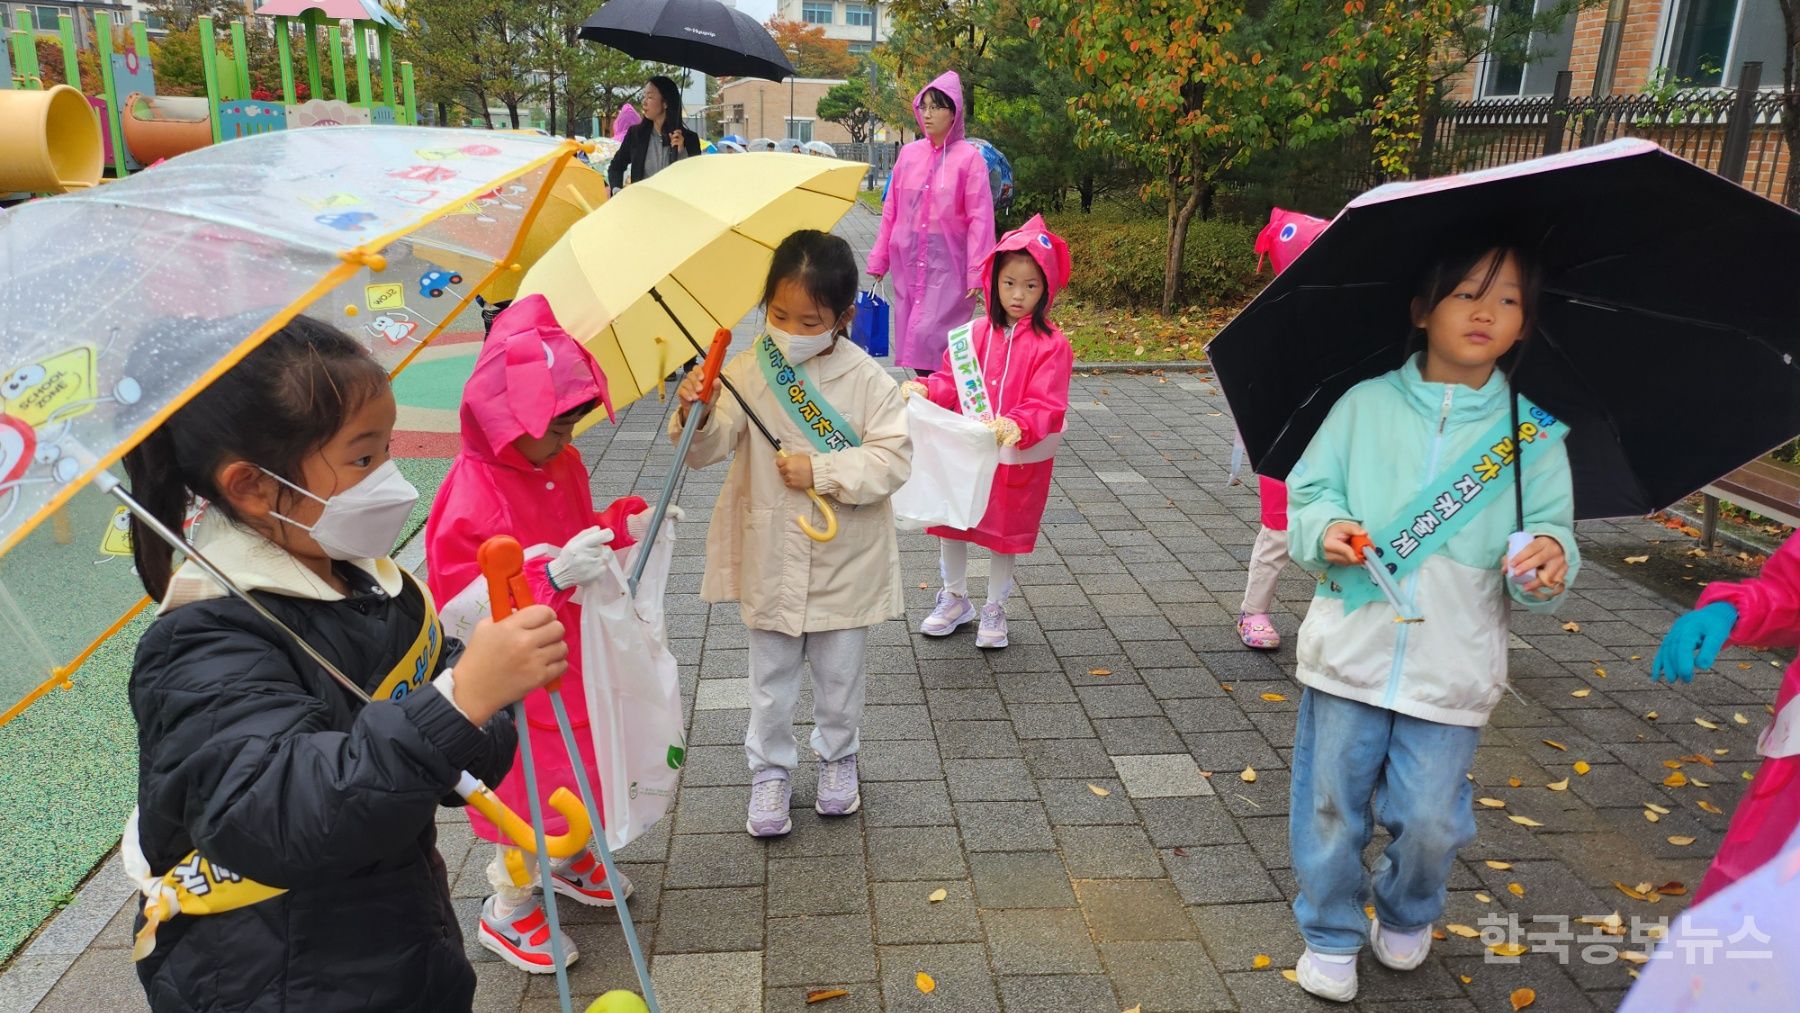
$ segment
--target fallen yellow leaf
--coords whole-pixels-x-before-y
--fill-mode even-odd
[[[1701,754],[1691,754],[1679,758],[1685,762],[1699,763],[1710,768],[1715,766],[1715,762],[1708,757]]]
[[[1646,954],[1636,951],[1621,951],[1619,954],[1620,959],[1639,965],[1645,964],[1649,958]]]
[[[1287,700],[1285,694],[1271,692],[1261,694],[1261,699],[1268,702],[1282,702]]]
[[[1466,925],[1455,923],[1449,923],[1445,925],[1445,929],[1449,932],[1463,938],[1480,938],[1480,932],[1472,927]]]
[[[1680,896],[1687,894],[1687,889],[1685,885],[1677,881],[1671,881],[1656,888],[1656,892],[1666,896]]]
[[[1679,770],[1683,765],[1682,761],[1678,760],[1666,760],[1661,763],[1665,768],[1673,770]]]
[[[1720,808],[1708,801],[1703,799],[1698,804],[1701,809],[1712,814],[1719,815],[1723,815],[1723,811]]]
[[[1271,958],[1265,954],[1258,954],[1254,956],[1252,964],[1254,969],[1261,969],[1269,967],[1271,963]]]
[[[1653,823],[1659,822],[1660,818],[1660,814],[1650,810],[1646,810],[1643,814],[1646,820]]]
[[[1726,748],[1715,748],[1713,751],[1714,755],[1719,756],[1723,756],[1728,754],[1730,750]]]
[[[1674,835],[1667,838],[1669,844],[1679,847],[1685,847],[1694,843],[1696,838],[1689,836]]]
[[[1284,969],[1281,973],[1283,978],[1292,983],[1298,983],[1297,972],[1293,969]]]
[[[1719,730],[1720,726],[1712,722],[1702,718],[1695,718],[1694,721],[1698,725],[1709,730]]]
[[[1607,676],[1606,668],[1597,666],[1594,670],[1594,674],[1600,678],[1606,678]]]
[[[833,988],[829,989],[815,989],[806,993],[805,1003],[809,1005],[850,995],[849,991],[841,988]]]
[[[1540,827],[1544,825],[1542,823],[1524,816],[1514,815],[1509,815],[1509,820],[1519,825],[1529,827]]]
[[[1646,892],[1641,891],[1616,880],[1613,885],[1621,892],[1635,900],[1646,901],[1650,899]],[[1642,884],[1647,886],[1650,884]]]
[[[1517,777],[1511,777],[1508,781],[1509,787],[1518,788],[1522,786],[1522,780]]]
[[[1661,815],[1665,815],[1669,814],[1671,810],[1654,803],[1644,803],[1646,808]]]
[[[1251,767],[1247,766],[1240,774],[1240,779],[1247,783],[1251,783],[1257,781],[1257,772]]]
[[[1687,778],[1685,774],[1680,771],[1674,771],[1664,779],[1662,783],[1666,786],[1671,787],[1680,787],[1687,785]]]
[[[1701,788],[1705,788],[1710,787],[1710,782],[1704,781],[1697,777],[1693,777],[1689,779],[1689,784]]]
[[[1750,781],[1754,780],[1754,775],[1750,770],[1741,771],[1740,775],[1743,780]]]
[[[1578,622],[1571,621],[1563,624],[1561,628],[1567,632],[1576,633],[1580,632],[1581,628]]]
[[[1733,713],[1733,721],[1740,725],[1748,725],[1749,721],[1747,717],[1740,713]]]
[[[1519,897],[1525,896],[1525,888],[1520,884],[1516,882],[1512,882],[1507,885],[1508,891]]]
[[[1584,776],[1590,772],[1591,767],[1586,761],[1582,760],[1577,762],[1573,765],[1573,769],[1576,774]]]
[[[1543,739],[1545,740],[1541,740],[1544,744],[1553,748],[1559,751],[1567,751],[1567,746],[1553,740]]]
[[[1645,713],[1645,718],[1653,721],[1659,719],[1659,713],[1654,710]]]
[[[1089,675],[1097,677],[1106,677],[1113,674],[1112,670],[1105,668],[1095,668],[1090,670]]]
[[[1469,976],[1465,975],[1459,975],[1460,981],[1464,984],[1471,984],[1473,979]]]
[[[1527,947],[1517,943],[1495,943],[1486,948],[1499,956],[1509,958],[1518,957],[1529,951]]]
[[[1373,905],[1365,905],[1365,915],[1370,918],[1375,918],[1375,911]]]
[[[1575,698],[1585,698],[1591,695],[1592,690],[1587,688],[1573,691],[1569,694]]]
[[[1569,778],[1565,778],[1559,781],[1550,783],[1545,786],[1550,790],[1557,791],[1565,791],[1569,786]]]
[[[924,972],[918,972],[915,977],[915,984],[918,991],[924,994],[929,994],[935,990],[935,981],[930,975]]]
[[[1122,1013],[1141,1013],[1142,1008],[1141,1004],[1137,1004],[1129,1009],[1122,1011]]]
[[[1484,892],[1478,892],[1475,895],[1478,900],[1484,903],[1491,903],[1493,900],[1492,896]]]
[[[943,901],[947,899],[947,890],[940,888],[928,895],[928,901],[935,904]]]
[[[921,589],[927,589],[929,585],[923,582],[917,586]]]
[[[1512,992],[1510,996],[1511,1007],[1515,1012],[1530,1006],[1535,1002],[1536,996],[1534,990],[1527,988],[1519,988]]]
[[[1500,871],[1510,870],[1513,866],[1509,863],[1495,860],[1486,860],[1485,864],[1488,868]]]
[[[1109,789],[1089,783],[1088,788],[1093,794],[1099,797],[1108,797],[1112,793]]]
[[[1636,565],[1648,562],[1650,557],[1647,555],[1639,555],[1637,556],[1629,556],[1624,558],[1624,562],[1629,565]]]
[[[1489,797],[1477,798],[1477,803],[1482,806],[1489,808],[1504,808],[1506,804],[1503,800]]]

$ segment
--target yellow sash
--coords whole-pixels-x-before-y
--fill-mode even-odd
[[[137,934],[133,952],[134,960],[141,960],[154,950],[156,927],[178,913],[192,915],[216,914],[253,905],[286,892],[283,888],[270,887],[244,878],[193,851],[162,876],[144,906],[145,925]],[[372,694],[373,699],[399,701],[428,682],[435,671],[443,651],[443,629],[429,591],[410,574],[402,571],[405,584],[416,589],[421,595],[424,617],[422,628],[409,649]]]

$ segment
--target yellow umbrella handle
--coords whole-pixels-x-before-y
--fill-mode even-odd
[[[824,543],[836,538],[838,531],[838,523],[834,509],[827,502],[815,489],[810,487],[804,491],[824,516],[826,523],[825,529],[821,531],[813,526],[805,515],[796,515],[795,519],[802,531],[815,542]],[[777,457],[783,459],[792,456],[778,445],[776,451]]]
[[[549,796],[548,805],[567,820],[568,829],[564,834],[546,836],[546,848],[551,858],[564,859],[576,854],[586,846],[593,832],[581,800],[566,788],[560,786]],[[514,812],[489,790],[484,787],[466,796],[466,802],[491,822],[519,849],[535,854],[536,850],[533,830],[530,824]]]

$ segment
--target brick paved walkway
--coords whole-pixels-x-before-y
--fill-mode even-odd
[[[766,843],[743,834],[746,637],[735,606],[699,602],[703,524],[725,469],[691,474],[682,497],[694,521],[681,533],[667,609],[691,715],[691,746],[676,814],[622,855],[637,888],[632,906],[669,1013],[799,1011],[808,988],[848,988],[820,1011],[1100,1013],[1324,1008],[1281,977],[1302,948],[1288,906],[1295,890],[1287,842],[1287,773],[1297,702],[1291,643],[1312,582],[1296,570],[1283,576],[1276,622],[1290,645],[1271,657],[1242,650],[1232,625],[1258,511],[1253,491],[1224,486],[1232,432],[1225,402],[1205,376],[1080,376],[1042,540],[1018,573],[1010,649],[980,653],[969,631],[939,642],[912,633],[935,593],[936,543],[920,534],[901,536],[909,615],[874,631],[863,750],[864,812],[828,822],[811,813],[813,763],[796,775],[795,833]],[[1697,883],[1727,821],[1698,803],[1731,812],[1780,673],[1763,656],[1729,651],[1718,673],[1676,690],[1649,683],[1646,659],[1678,607],[1628,582],[1619,563],[1661,529],[1636,521],[1582,525],[1588,569],[1559,617],[1515,616],[1509,695],[1486,730],[1472,776],[1507,808],[1478,810],[1479,836],[1452,873],[1448,920],[1476,927],[1483,915],[1668,917],[1684,900],[1631,901],[1613,883]],[[1534,953],[1513,965],[1484,961],[1482,941],[1449,936],[1419,971],[1395,975],[1364,959],[1360,1010],[1507,1010],[1514,988],[1533,987],[1543,1010],[1614,1009],[1629,986],[1628,966]],[[107,870],[0,980],[0,1008],[75,1011],[142,1009],[127,951],[129,910],[112,871]],[[584,439],[598,498],[655,490],[673,457],[653,399]],[[564,906],[584,956],[572,976],[583,997],[633,983],[615,916]],[[554,1010],[553,980],[530,980],[475,947],[480,1010]],[[488,856],[451,812],[440,841],[466,925],[474,923]],[[1709,786],[1664,787],[1665,760],[1703,753],[1715,766],[1685,768]],[[875,220],[858,209],[841,229],[866,249]],[[938,983],[929,997],[913,985],[922,970]],[[1671,810],[1651,824],[1646,803]],[[985,554],[972,567],[980,593]]]

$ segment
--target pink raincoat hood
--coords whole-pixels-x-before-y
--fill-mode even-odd
[[[1046,286],[1044,301],[1046,308],[1052,305],[1057,294],[1067,285],[1071,272],[1071,256],[1067,244],[1061,237],[1050,231],[1040,214],[1034,216],[1021,227],[1003,235],[982,263],[983,290],[991,291],[996,263],[1004,253],[1017,250],[1027,251],[1037,263],[1045,278]]]
[[[1272,260],[1274,272],[1279,275],[1322,233],[1330,223],[1326,220],[1276,207],[1271,210],[1269,222],[1258,234],[1254,249],[1258,256],[1258,272],[1262,267],[1263,259],[1266,255]]]
[[[954,71],[946,71],[915,95],[912,107],[921,134],[926,134],[922,105],[926,91],[935,88],[947,95],[954,105],[952,122],[944,142],[946,146],[965,138],[964,117],[965,108],[959,75]]]
[[[464,450],[484,460],[529,470],[532,465],[510,444],[520,436],[542,437],[554,417],[598,399],[612,415],[605,377],[594,357],[559,325],[543,295],[531,295],[514,303],[498,316],[466,384],[460,416]]]
[[[616,140],[623,141],[626,133],[632,126],[641,121],[642,117],[630,103],[626,103],[621,109],[615,118],[612,137]]]

